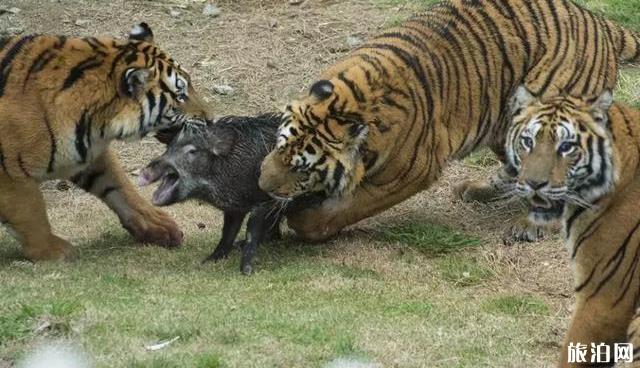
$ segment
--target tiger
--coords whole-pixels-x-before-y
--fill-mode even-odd
[[[562,224],[565,242],[572,265],[576,301],[571,322],[564,339],[559,367],[584,367],[593,365],[569,362],[568,351],[579,344],[589,347],[586,359],[588,363],[592,363],[591,344],[607,344],[612,355],[616,344],[632,342],[636,348],[640,346],[640,331],[635,332],[640,324],[640,314],[634,314],[640,306],[640,200],[640,111],[613,101],[611,90],[605,90],[600,96],[578,97],[562,94],[540,98],[523,86],[516,91],[511,104],[512,124],[507,132],[506,147],[507,160],[517,173],[513,192],[529,204],[529,221],[542,225],[557,222]],[[640,348],[635,353],[635,367],[640,367]]]
[[[172,247],[181,244],[183,234],[168,214],[154,207],[140,196],[126,174],[110,146],[113,140],[135,140],[158,130],[181,124],[186,116],[206,117],[209,113],[194,88],[187,72],[155,44],[152,30],[145,22],[133,27],[127,39],[41,35],[14,36],[0,39],[0,219],[21,244],[24,255],[32,261],[69,259],[75,254],[69,242],[53,234],[39,184],[49,179],[68,179],[86,191],[98,197],[116,213],[121,223],[138,241]]]
[[[260,187],[274,197],[286,201],[307,192],[321,192],[330,197],[322,204],[289,217],[288,224],[304,239],[314,241],[326,240],[346,226],[376,214],[424,190],[440,177],[443,170],[451,160],[463,158],[484,144],[504,158],[504,137],[507,131],[506,106],[509,97],[522,83],[539,95],[560,89],[583,94],[594,94],[615,85],[619,62],[631,63],[640,61],[640,36],[565,0],[453,0],[437,4],[399,26],[388,29],[359,47],[325,70],[311,86],[308,95],[288,104],[279,130],[276,148],[264,159],[261,169]]]

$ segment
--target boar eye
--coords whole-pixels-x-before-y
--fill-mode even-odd
[[[198,150],[195,146],[191,145],[188,145],[183,148],[183,152],[188,155],[194,155]]]

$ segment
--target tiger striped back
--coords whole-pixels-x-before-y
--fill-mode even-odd
[[[329,213],[315,212],[316,220],[301,225],[301,232],[331,234],[343,227],[387,208],[426,188],[437,179],[449,160],[463,157],[484,143],[503,155],[507,122],[505,108],[509,97],[522,82],[536,94],[556,93],[560,90],[578,94],[596,94],[615,85],[618,62],[637,62],[640,58],[639,36],[572,3],[562,0],[455,0],[435,5],[423,14],[377,36],[326,70],[311,88],[309,97],[291,102],[280,129],[277,148],[266,159],[262,167],[261,188],[279,197],[293,197],[307,192],[320,191],[336,197],[361,197],[368,202],[342,208],[342,221],[330,220],[331,224],[316,219],[338,216],[338,212]],[[364,186],[369,194],[357,193],[358,188]]]

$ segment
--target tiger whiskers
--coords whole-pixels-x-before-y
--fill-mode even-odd
[[[588,202],[584,199],[580,197],[577,193],[573,192],[567,192],[564,198],[567,202],[568,203],[587,209],[592,210],[597,208],[597,205]]]

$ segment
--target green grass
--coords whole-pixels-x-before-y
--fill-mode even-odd
[[[601,15],[609,18],[621,24],[636,30],[640,31],[640,12],[637,10],[640,9],[640,0],[574,0],[575,2],[588,8]]]
[[[487,168],[495,166],[499,164],[500,162],[496,156],[491,150],[487,148],[483,148],[474,152],[469,155],[464,159],[464,163],[468,166],[478,168]]]
[[[389,12],[389,14],[382,27],[384,28],[388,28],[400,25],[413,14],[421,12],[425,10],[432,5],[441,1],[435,0],[371,0],[374,5]],[[402,7],[402,13],[398,12],[392,13],[396,8]]]
[[[531,295],[506,295],[489,299],[483,303],[483,309],[490,313],[501,314],[513,316],[532,315],[543,315],[547,314],[549,307],[545,302]]]
[[[618,81],[618,86],[615,92],[615,99],[635,107],[636,108],[640,108],[640,67],[625,67]]]
[[[481,241],[479,238],[469,235],[442,225],[423,223],[412,223],[389,227],[383,230],[382,235],[386,241],[399,243],[407,245],[425,254],[432,255],[445,254],[480,245]]]
[[[410,242],[410,249],[415,249],[414,263],[392,256],[405,246],[364,247],[348,257],[328,254],[325,247],[283,242],[261,248],[256,266],[257,272],[249,278],[239,273],[237,252],[224,262],[202,266],[198,261],[211,251],[211,244],[218,237],[213,234],[192,236],[183,248],[174,251],[134,247],[113,219],[103,236],[95,240],[77,242],[81,259],[69,264],[44,264],[29,266],[12,262],[18,255],[13,247],[0,247],[0,294],[6,296],[0,300],[0,359],[15,361],[40,340],[61,337],[79,343],[96,359],[97,367],[319,367],[337,358],[350,357],[387,365],[400,358],[407,367],[418,366],[429,358],[442,360],[433,367],[456,366],[464,367],[485,366],[496,359],[489,354],[474,361],[465,358],[485,344],[485,339],[458,338],[462,332],[479,324],[500,330],[509,330],[509,338],[499,337],[491,340],[521,347],[511,352],[505,352],[497,361],[504,366],[526,347],[526,338],[540,322],[534,317],[515,327],[508,321],[496,322],[480,303],[471,302],[476,296],[473,290],[462,286],[476,285],[492,276],[480,264],[464,254],[443,256],[433,259],[433,248],[446,253],[478,245],[478,239],[438,226],[412,226],[400,232],[391,232]],[[358,263],[372,248],[389,255],[383,264]],[[159,352],[145,351],[144,346],[177,337],[181,338]],[[49,321],[52,326],[43,331],[36,330],[42,321]],[[424,267],[435,260],[434,272],[425,273]],[[114,249],[103,250],[114,241],[120,245]],[[337,246],[349,249],[351,240]],[[391,267],[394,272],[380,272]],[[436,242],[435,248],[426,242]]]

